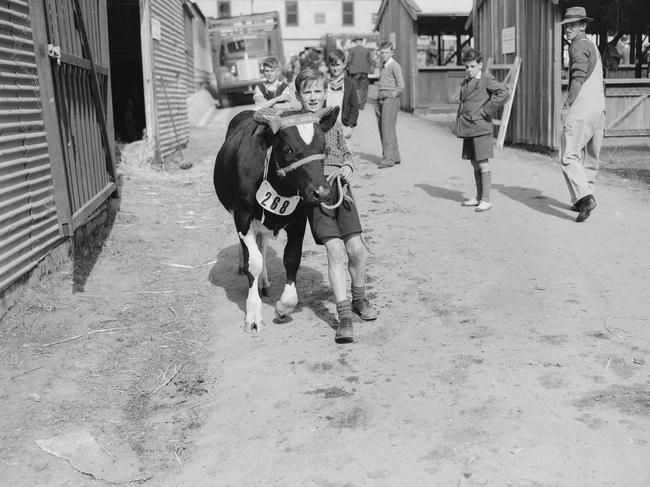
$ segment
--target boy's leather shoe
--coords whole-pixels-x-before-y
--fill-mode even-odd
[[[352,308],[353,312],[359,316],[363,320],[368,321],[377,320],[378,314],[367,298],[361,298],[363,299],[352,300]]]
[[[383,168],[387,168],[394,167],[395,163],[392,161],[385,159],[382,159],[378,165],[378,168],[382,169]]]
[[[353,341],[353,321],[351,315],[346,315],[339,318],[339,324],[335,336],[335,343],[349,343]]]
[[[579,213],[576,219],[576,222],[584,222],[590,215],[591,211],[596,208],[597,204],[595,198],[591,195],[587,195],[576,202],[575,206],[578,208]]]

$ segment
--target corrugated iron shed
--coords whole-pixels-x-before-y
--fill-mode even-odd
[[[27,0],[4,1],[0,13],[2,28],[0,35],[0,290],[4,289],[35,266],[60,239],[48,147],[40,96],[40,90],[29,9]]]

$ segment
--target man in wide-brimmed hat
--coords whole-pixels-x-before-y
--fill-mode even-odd
[[[569,83],[568,94],[561,112],[563,127],[561,146],[561,161],[563,172],[570,192],[573,205],[571,209],[578,212],[577,222],[584,222],[596,206],[596,201],[593,194],[593,187],[599,163],[600,150],[602,145],[605,114],[605,102],[602,65],[600,55],[595,45],[585,34],[586,25],[594,19],[587,16],[584,7],[575,6],[567,9],[562,22],[566,38],[570,44],[569,51]]]

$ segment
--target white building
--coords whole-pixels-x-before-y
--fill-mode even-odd
[[[284,40],[283,46],[287,60],[292,55],[297,54],[307,46],[319,46],[322,37],[326,34],[358,34],[363,35],[372,34],[377,13],[382,0],[355,0],[351,1],[331,0],[232,0],[228,1],[214,0],[195,0],[206,17],[224,17],[245,14],[278,11],[280,15],[282,32]]]

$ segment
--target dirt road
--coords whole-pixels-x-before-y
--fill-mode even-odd
[[[379,142],[371,105],[362,113],[352,146],[359,156],[354,185],[371,254],[369,269],[370,292],[381,312],[377,323],[355,323],[356,343],[337,346],[333,340],[334,305],[327,283],[325,252],[307,236],[299,279],[300,308],[287,323],[273,323],[273,304],[283,289],[282,238],[270,249],[271,296],[263,301],[267,324],[256,339],[242,333],[247,280],[237,275],[237,245],[230,216],[219,206],[211,186],[212,163],[232,111],[223,110],[209,127],[194,130],[186,154],[196,165],[188,172],[155,173],[146,169],[124,168],[123,198],[102,250],[90,256],[91,266],[56,275],[33,292],[2,321],[1,334],[0,403],[2,407],[0,465],[11,485],[103,485],[36,447],[34,440],[87,429],[114,458],[125,452],[135,452],[151,486],[650,486],[650,301],[648,297],[650,208],[647,188],[603,176],[597,190],[598,207],[587,223],[575,224],[560,170],[548,157],[513,149],[498,150],[493,171],[493,209],[481,215],[459,204],[472,195],[472,168],[460,159],[460,142],[439,126],[401,112],[398,129],[403,165],[391,169],[377,170]],[[86,332],[112,329],[58,344],[48,345]]]

